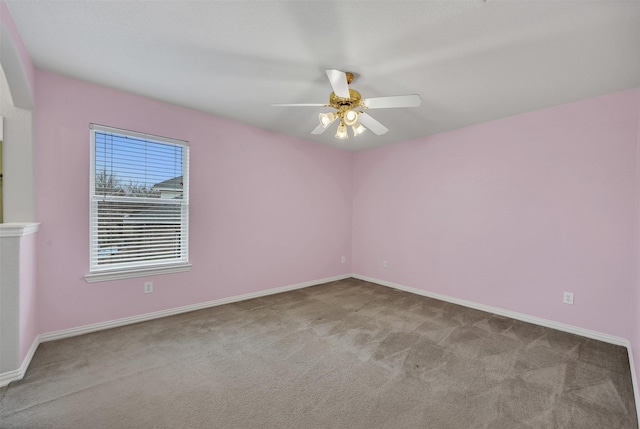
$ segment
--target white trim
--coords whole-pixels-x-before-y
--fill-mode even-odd
[[[577,327],[502,309],[405,286],[353,273],[311,281],[210,301],[109,321],[37,335],[19,369],[0,374],[0,387],[23,378],[39,344],[43,342],[51,341],[145,321],[235,302],[261,297],[345,279],[351,277],[416,294],[515,319],[551,328],[626,347],[628,352],[636,409],[640,411],[640,396],[631,345],[627,339],[613,336]]]
[[[148,139],[170,144],[175,145],[185,146],[189,147],[189,141],[185,140],[155,135],[142,132],[135,131],[101,125],[100,124],[90,123],[89,127],[92,131],[94,130],[103,132],[116,134],[124,136],[129,136],[144,140]]]
[[[40,341],[44,342],[56,340],[103,330],[160,318],[188,312],[221,305],[270,295],[308,287],[325,283],[346,279],[352,277],[350,274],[335,276],[296,284],[250,293],[194,304],[124,318],[52,332],[46,333],[40,335]]]
[[[181,264],[179,265],[161,266],[146,268],[139,268],[128,270],[120,270],[90,273],[85,275],[85,280],[89,283],[116,280],[139,277],[162,274],[166,274],[191,271],[192,264]]]
[[[582,336],[612,344],[622,346],[627,349],[635,401],[636,409],[640,413],[640,397],[631,344],[627,339],[582,328],[529,315],[473,302],[406,286],[383,280],[365,276],[353,273],[351,277],[415,294],[448,302],[470,308],[479,310],[554,329]]]
[[[38,346],[41,342],[39,334],[34,340],[23,361],[21,365],[18,369],[11,371],[0,373],[0,387],[3,387],[14,381],[20,380],[24,377]]]
[[[40,223],[0,223],[0,237],[20,237],[32,234],[38,231]]]
[[[516,312],[469,301],[423,290],[357,274],[353,274],[354,278],[390,287],[396,289],[428,297],[474,309],[491,313],[542,326],[570,333],[597,340],[616,345],[624,346],[629,348],[630,343],[627,339],[575,326],[549,320]]]
[[[86,334],[112,328],[174,315],[206,308],[275,294],[345,279],[352,277],[351,273],[289,285],[251,293],[194,304],[145,314],[109,321],[41,334],[36,337],[20,367],[16,370],[0,373],[0,387],[4,387],[13,381],[21,380],[24,376],[39,344],[45,342]]]
[[[630,342],[629,341],[627,347],[629,360],[632,379],[636,409],[637,412],[640,412],[640,395],[638,387],[637,379],[637,375],[636,375],[632,349]],[[638,421],[640,424],[640,416]]]
[[[110,127],[91,123],[89,127],[90,131],[90,157],[89,210],[90,214],[89,237],[89,261],[90,273],[85,276],[87,282],[106,281],[148,275],[145,271],[137,272],[149,268],[158,269],[158,271],[152,271],[151,274],[157,274],[188,271],[190,267],[189,262],[189,183],[189,142],[187,141]],[[95,188],[96,174],[96,132],[115,135],[146,141],[153,141],[158,143],[182,148],[182,162],[183,196],[178,200],[167,200],[152,198],[123,196],[119,197],[98,195]],[[115,262],[108,262],[101,266],[98,262],[99,240],[98,222],[100,217],[98,207],[98,203],[105,200],[132,203],[144,202],[155,206],[170,204],[180,207],[180,230],[177,241],[179,254],[158,263],[150,261],[143,262],[139,260]],[[182,269],[177,270],[167,270],[164,264],[177,266],[182,265]],[[133,244],[140,244],[137,239],[141,237],[137,236]],[[149,252],[149,248],[141,248],[145,253]],[[103,274],[103,269],[110,272],[110,274]],[[171,256],[167,254],[163,256]]]

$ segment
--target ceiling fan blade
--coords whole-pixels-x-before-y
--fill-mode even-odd
[[[388,108],[411,107],[417,107],[421,105],[421,100],[420,96],[416,94],[411,95],[391,96],[385,97],[381,97],[371,98],[363,100],[364,105],[369,109]]]
[[[325,70],[328,77],[334,93],[341,98],[350,98],[349,89],[347,79],[345,72],[337,70]]]
[[[272,106],[275,107],[320,107],[327,106],[326,104],[312,103],[273,103]]]
[[[369,129],[377,135],[382,135],[389,131],[387,128],[375,119],[366,113],[362,112],[358,115],[360,123],[368,129]]]
[[[318,135],[324,133],[328,127],[323,127],[322,125],[318,125],[311,133],[311,134]]]

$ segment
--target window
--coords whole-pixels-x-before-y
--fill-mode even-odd
[[[188,180],[189,148],[187,142],[91,124],[91,152],[90,273],[86,277],[88,282],[168,272],[184,271],[189,269],[188,258]]]

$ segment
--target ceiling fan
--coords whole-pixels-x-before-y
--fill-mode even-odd
[[[347,126],[351,126],[355,137],[369,129],[377,135],[382,135],[389,131],[384,125],[363,111],[368,109],[414,107],[420,106],[422,100],[418,94],[369,98],[363,99],[358,91],[349,88],[349,84],[354,80],[354,73],[331,69],[326,72],[333,91],[330,95],[328,104],[316,103],[282,104],[272,104],[272,106],[285,107],[333,107],[336,112],[320,113],[319,118],[320,124],[310,133],[318,135],[326,131],[329,125],[339,119],[338,126],[335,138],[348,139]]]

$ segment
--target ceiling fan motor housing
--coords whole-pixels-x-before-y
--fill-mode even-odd
[[[333,92],[331,93],[329,103],[330,106],[340,111],[345,111],[360,107],[361,107],[361,96],[359,92],[353,89],[349,89],[350,98],[345,98],[339,97]]]

